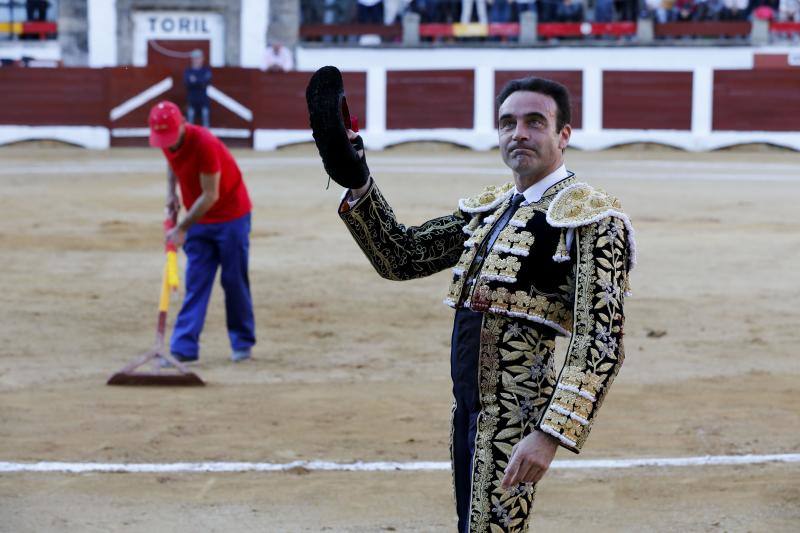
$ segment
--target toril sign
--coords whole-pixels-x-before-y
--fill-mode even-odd
[[[210,50],[209,65],[214,66],[223,66],[225,62],[225,19],[221,13],[215,12],[183,11],[164,11],[142,10],[133,13],[133,62],[135,66],[143,66],[147,64],[148,44],[149,40],[198,40],[209,41]]]
[[[200,16],[148,16],[147,21],[149,31],[155,33],[193,35],[206,35],[210,34],[210,26],[206,17]]]

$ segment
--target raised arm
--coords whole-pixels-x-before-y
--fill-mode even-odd
[[[349,190],[339,209],[340,215],[358,244],[380,275],[386,279],[401,280],[423,277],[455,265],[463,250],[463,243],[467,236],[462,230],[467,221],[461,213],[433,219],[419,226],[407,227],[397,222],[391,208],[381,194],[371,177],[366,161],[362,139],[353,131],[356,127],[350,117],[341,74],[334,66],[320,68],[312,77],[306,91],[306,96],[312,133],[326,172],[330,178]]]
[[[423,277],[440,271],[455,265],[463,251],[463,244],[468,236],[462,231],[467,221],[460,212],[430,220],[419,226],[408,227],[398,222],[391,208],[372,179],[371,179],[364,194],[351,206],[346,197],[342,202],[339,211],[351,234],[378,273],[384,278],[392,280],[404,280]]]

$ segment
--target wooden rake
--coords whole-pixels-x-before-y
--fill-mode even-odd
[[[159,304],[155,344],[153,348],[127,365],[108,379],[107,385],[158,386],[205,386],[203,380],[195,373],[191,371],[182,363],[174,358],[165,347],[165,334],[171,291],[177,291],[179,283],[177,260],[177,249],[172,242],[166,244],[166,261],[164,267]],[[177,210],[171,209],[167,218],[164,223],[165,232],[175,227],[177,220]]]

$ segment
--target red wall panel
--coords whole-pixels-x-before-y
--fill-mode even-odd
[[[473,128],[474,124],[474,70],[449,70],[447,71],[387,71],[386,115],[387,129]]]
[[[29,68],[1,68],[0,73],[0,124],[13,125],[87,125],[106,126],[108,122],[108,103],[106,97],[106,72],[102,69],[78,68],[39,69]]]
[[[252,86],[254,82],[253,78],[261,73],[257,70],[233,67],[212,69],[212,85],[219,90],[246,108],[253,111],[253,101]],[[211,127],[224,128],[251,129],[253,122],[248,121],[212,99],[210,109]]]
[[[713,130],[758,131],[800,131],[800,69],[780,69],[774,70],[760,69],[756,70],[722,70],[714,72],[713,107]]]
[[[603,76],[603,129],[664,129],[691,130],[693,72],[676,72],[604,71]]]
[[[258,71],[254,73],[251,95],[253,106],[255,127],[259,129],[308,129],[309,125],[305,91],[309,80],[313,73],[305,72],[274,73]],[[360,127],[367,127],[366,106],[366,72],[343,72],[343,78],[350,114],[358,117]]]
[[[495,71],[495,95],[499,94],[505,84],[511,80],[531,76],[535,76],[552,80],[560,83],[566,87],[570,94],[572,120],[571,124],[574,129],[582,127],[582,110],[583,88],[582,71]]]

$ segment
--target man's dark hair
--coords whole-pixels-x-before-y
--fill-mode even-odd
[[[535,77],[528,77],[509,81],[503,88],[497,97],[496,104],[498,109],[507,98],[513,93],[519,91],[528,91],[543,94],[552,98],[555,102],[557,106],[556,125],[556,131],[560,132],[566,124],[571,123],[571,107],[569,93],[565,86],[557,82],[547,79]]]

